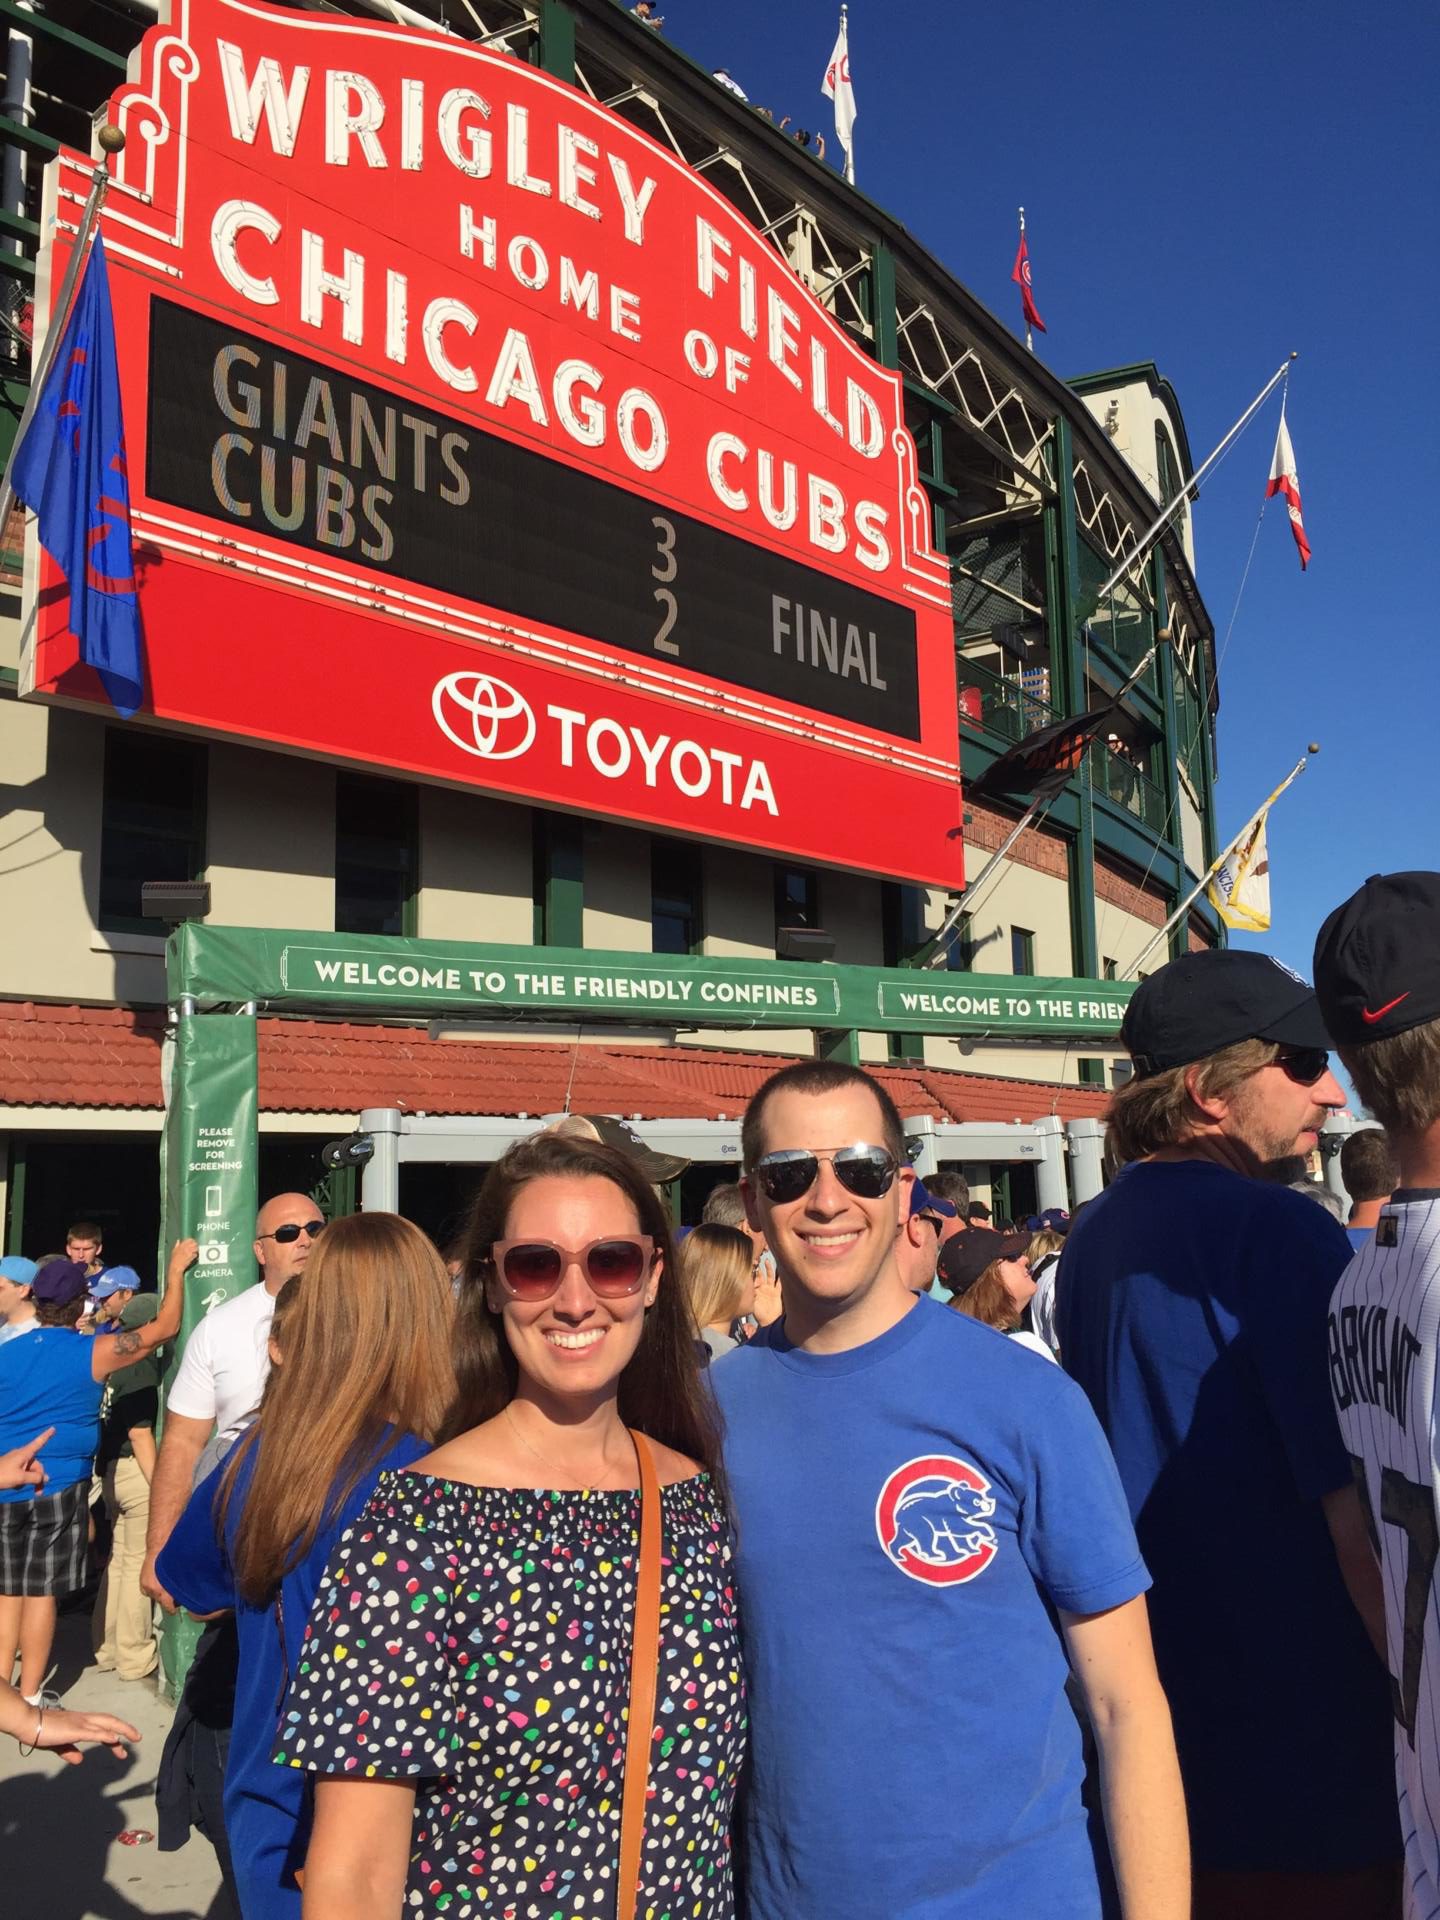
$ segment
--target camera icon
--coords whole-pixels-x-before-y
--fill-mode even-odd
[[[229,1250],[228,1243],[213,1240],[201,1243],[198,1253],[198,1264],[206,1267],[227,1265],[229,1261]]]

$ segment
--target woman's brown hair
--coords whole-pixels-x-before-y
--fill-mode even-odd
[[[678,1250],[681,1283],[697,1330],[713,1325],[728,1325],[738,1314],[754,1264],[754,1249],[749,1236],[733,1226],[702,1224],[688,1234]]]
[[[455,1390],[450,1350],[453,1324],[450,1281],[432,1244],[416,1226],[394,1214],[374,1213],[337,1220],[325,1229],[302,1272],[288,1287],[282,1339],[283,1364],[271,1370],[256,1422],[230,1454],[217,1503],[215,1524],[222,1529],[241,1463],[254,1450],[257,1456],[230,1555],[238,1589],[253,1604],[266,1604],[285,1574],[308,1554],[321,1527],[334,1519],[363,1476],[384,1456],[393,1430],[433,1442]]]
[[[573,1137],[544,1134],[516,1143],[492,1167],[472,1205],[464,1236],[464,1265],[460,1282],[455,1345],[458,1391],[444,1434],[449,1438],[497,1416],[515,1395],[519,1371],[500,1318],[487,1303],[487,1282],[494,1277],[492,1248],[503,1237],[516,1195],[531,1182],[547,1177],[604,1179],[619,1188],[634,1209],[640,1231],[650,1237],[663,1263],[655,1304],[646,1312],[639,1344],[618,1381],[618,1413],[626,1425],[700,1463],[723,1494],[718,1414],[696,1367],[690,1313],[679,1284],[671,1225],[666,1209],[633,1160],[610,1146]]]
[[[970,1288],[950,1303],[955,1310],[1007,1334],[1020,1324],[1023,1310],[1014,1304],[1006,1289],[1000,1272],[1001,1262],[997,1260],[990,1263]]]

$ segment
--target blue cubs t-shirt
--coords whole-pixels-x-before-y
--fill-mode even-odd
[[[1053,1363],[923,1296],[887,1334],[847,1353],[811,1354],[790,1345],[779,1322],[709,1370],[725,1419],[725,1462],[732,1492],[751,1722],[751,1770],[743,1807],[748,1920],[997,1920],[998,1915],[1090,1920],[1102,1910],[1082,1799],[1081,1734],[1065,1693],[1068,1665],[1052,1608],[1090,1614],[1135,1598],[1148,1584],[1114,1466],[1085,1397]]]
[[[1084,1388],[1111,1443],[1154,1586],[1148,1600],[1159,1671],[1171,1705],[1197,1866],[1214,1870],[1339,1871],[1378,1863],[1398,1853],[1386,1677],[1344,1588],[1320,1500],[1352,1479],[1331,1398],[1326,1326],[1330,1293],[1352,1254],[1345,1230],[1310,1198],[1201,1160],[1128,1166],[1072,1227],[1060,1273],[1056,1319],[1062,1364]]]
[[[105,1387],[93,1377],[91,1341],[70,1329],[35,1327],[0,1346],[0,1453],[27,1443],[48,1426],[56,1430],[39,1455],[47,1477],[41,1493],[50,1496],[91,1477],[100,1437],[99,1413]],[[36,1490],[28,1487],[0,1491],[0,1502],[30,1501]]]

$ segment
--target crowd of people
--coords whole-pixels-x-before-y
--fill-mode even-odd
[[[694,1229],[676,1232],[657,1184],[674,1170],[616,1121],[568,1121],[514,1145],[487,1173],[448,1265],[417,1226],[387,1213],[324,1222],[304,1194],[273,1197],[256,1222],[257,1287],[208,1314],[185,1346],[156,1450],[154,1352],[175,1334],[190,1242],[176,1247],[159,1304],[81,1245],[33,1270],[5,1263],[0,1309],[0,1731],[66,1753],[134,1737],[124,1721],[70,1713],[42,1693],[55,1596],[82,1571],[94,1471],[117,1518],[99,1658],[138,1679],[154,1659],[147,1599],[208,1620],[161,1763],[161,1845],[196,1827],[214,1843],[233,1913],[255,1920],[396,1920],[399,1915],[820,1920],[1022,1915],[1058,1920],[1411,1920],[1440,1906],[1435,1346],[1440,1329],[1440,874],[1372,879],[1321,929],[1313,988],[1264,955],[1189,953],[1141,983],[1122,1029],[1135,1070],[1110,1107],[1113,1179],[1083,1210],[995,1224],[953,1171],[917,1178],[893,1101],[863,1069],[827,1060],[786,1065],[760,1086],[743,1116],[741,1180],[716,1187]],[[1347,1227],[1290,1180],[1345,1097],[1329,1065],[1334,1046],[1377,1124],[1346,1142]]]

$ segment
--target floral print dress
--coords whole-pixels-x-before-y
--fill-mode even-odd
[[[471,1486],[406,1471],[384,1474],[366,1508],[338,1548],[320,1588],[280,1722],[276,1762],[324,1775],[414,1779],[418,1796],[404,1913],[459,1920],[603,1920],[614,1912],[639,1524],[639,1493],[517,1490]],[[730,1920],[734,1912],[730,1847],[731,1811],[747,1726],[728,1525],[707,1475],[663,1487],[663,1579],[655,1727],[638,1908],[642,1920]]]

